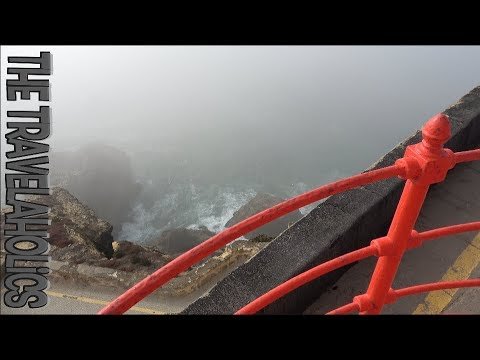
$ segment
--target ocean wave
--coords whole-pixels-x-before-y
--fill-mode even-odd
[[[203,189],[193,184],[187,186],[179,187],[172,192],[164,195],[161,199],[156,200],[151,208],[147,210],[144,203],[140,200],[134,207],[130,215],[130,221],[123,224],[118,236],[118,240],[127,240],[138,243],[147,243],[160,236],[161,232],[168,229],[180,227],[185,227],[189,229],[197,229],[204,225],[208,230],[217,233],[225,229],[225,225],[237,210],[255,196],[256,192],[253,188],[241,189],[233,187],[211,187]]]

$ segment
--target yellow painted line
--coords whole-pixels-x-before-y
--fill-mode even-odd
[[[442,281],[448,281],[468,279],[473,270],[480,264],[480,232],[468,245],[455,261],[453,265],[449,268],[442,278]],[[418,305],[413,314],[439,314],[448,306],[458,289],[448,289],[444,290],[431,291],[424,300],[424,302]]]
[[[67,294],[56,292],[50,291],[46,291],[46,294],[50,296],[61,298],[69,299],[82,302],[94,304],[104,305],[108,305],[110,303],[107,301],[96,299],[80,296],[75,296]],[[129,310],[142,313],[153,314],[165,314],[159,311],[147,308],[134,306]]]

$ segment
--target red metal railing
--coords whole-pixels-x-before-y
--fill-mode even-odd
[[[101,310],[98,314],[122,314],[152,292],[179,274],[225,245],[243,235],[292,211],[332,195],[377,181],[397,176],[407,181],[390,227],[386,236],[373,240],[369,246],[343,255],[319,265],[283,283],[237,311],[236,314],[253,314],[283,296],[301,286],[331,271],[371,256],[379,257],[367,293],[355,297],[353,302],[332,311],[327,314],[341,314],[358,311],[362,314],[378,314],[384,305],[404,296],[439,289],[480,286],[480,279],[474,279],[413,286],[409,288],[393,290],[391,286],[404,252],[411,248],[420,246],[423,241],[462,232],[480,230],[480,222],[456,225],[418,233],[413,229],[430,185],[444,180],[448,171],[454,167],[457,163],[480,160],[480,149],[455,153],[442,146],[450,137],[450,124],[446,115],[438,114],[430,119],[422,129],[423,142],[408,146],[403,157],[392,166],[366,172],[328,184],[287,200],[277,205],[256,214],[214,236],[178,257],[132,287]]]

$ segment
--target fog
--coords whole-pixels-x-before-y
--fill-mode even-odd
[[[291,196],[315,186],[362,170],[417,129],[431,116],[456,102],[461,96],[480,83],[480,47],[397,46],[393,47],[347,46],[263,46],[213,47],[205,46],[111,47],[95,46],[91,47],[44,46],[40,47],[1,47],[2,81],[2,149],[5,149],[6,104],[10,111],[22,106],[5,102],[7,56],[38,56],[40,51],[50,51],[53,56],[53,73],[51,77],[52,136],[48,139],[52,153],[81,152],[93,143],[107,145],[127,154],[130,160],[124,164],[143,187],[136,200],[125,205],[133,220],[127,224],[117,224],[118,233],[123,228],[123,237],[144,237],[143,232],[150,226],[149,234],[174,226],[191,226],[203,224],[218,232],[232,213],[258,191],[273,193],[281,197]],[[96,160],[94,156],[81,165],[87,170]],[[55,177],[56,168],[52,161],[51,176]],[[59,165],[58,172],[70,172]],[[63,163],[77,166],[67,159]]]

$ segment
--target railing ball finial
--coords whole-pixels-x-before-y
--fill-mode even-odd
[[[451,135],[451,131],[449,119],[447,115],[441,113],[434,116],[428,120],[422,128],[422,143],[424,147],[430,151],[434,152],[438,152],[442,149],[445,142],[450,139]]]

